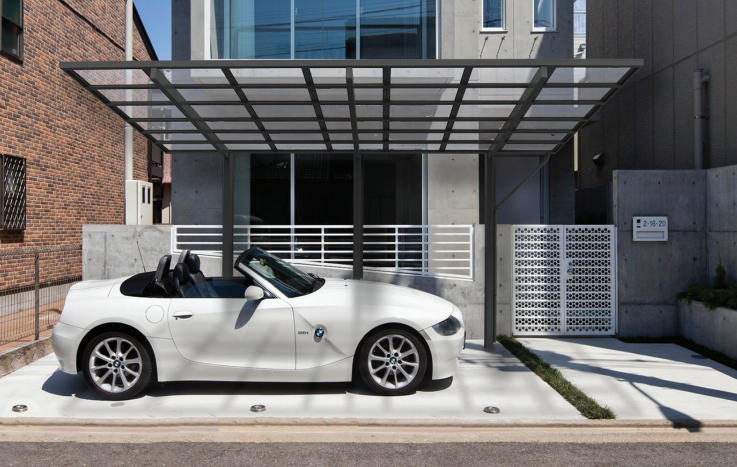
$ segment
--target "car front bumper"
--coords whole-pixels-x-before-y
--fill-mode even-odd
[[[432,370],[432,379],[436,380],[448,378],[454,376],[458,367],[458,356],[464,347],[465,343],[465,332],[462,330],[451,336],[442,336],[436,333],[430,328],[426,332],[430,338],[426,341],[431,350],[433,367]]]
[[[66,373],[72,374],[76,374],[78,371],[76,363],[77,350],[81,341],[87,332],[87,330],[73,326],[60,322],[55,325],[51,340],[53,350],[59,362],[61,370]]]

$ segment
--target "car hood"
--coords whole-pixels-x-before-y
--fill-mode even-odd
[[[411,288],[384,283],[375,282],[337,279],[326,279],[325,284],[317,291],[308,295],[294,299],[294,304],[298,307],[302,304],[320,304],[358,309],[363,313],[377,316],[387,314],[422,316],[421,322],[416,323],[423,327],[432,325],[445,319],[452,313],[454,306],[451,302],[437,296]]]

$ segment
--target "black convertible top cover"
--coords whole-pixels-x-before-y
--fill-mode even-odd
[[[156,271],[140,273],[129,278],[122,283],[120,287],[120,290],[123,295],[130,296],[143,296],[147,286],[153,282]]]

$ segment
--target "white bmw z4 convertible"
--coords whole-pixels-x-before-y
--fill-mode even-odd
[[[433,295],[405,287],[373,282],[323,278],[304,272],[277,257],[255,247],[242,252],[234,266],[243,276],[228,278],[206,278],[201,271],[199,257],[184,250],[173,267],[170,254],[161,258],[157,270],[120,279],[80,282],[71,288],[51,342],[63,372],[75,374],[81,370],[89,387],[103,399],[123,401],[138,394],[154,381],[347,382],[359,375],[373,392],[383,395],[403,395],[413,392],[426,377],[434,380],[452,377],[458,366],[458,356],[466,343],[462,312],[450,302]]]

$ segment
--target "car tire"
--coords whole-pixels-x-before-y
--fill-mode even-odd
[[[82,362],[82,369],[86,383],[90,388],[103,399],[116,401],[130,399],[136,396],[149,385],[152,379],[153,371],[152,361],[148,349],[135,336],[122,332],[113,331],[100,334],[92,338],[85,347]]]
[[[422,381],[426,371],[428,359],[425,347],[415,335],[402,329],[385,329],[369,336],[361,347],[359,354],[359,370],[363,380],[370,390],[377,394],[387,396],[395,396],[406,395],[414,392]]]

